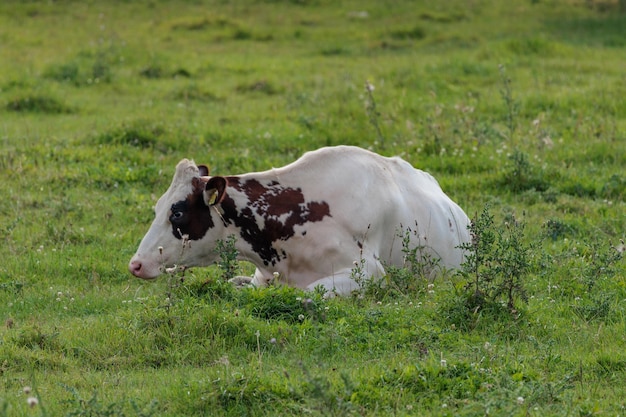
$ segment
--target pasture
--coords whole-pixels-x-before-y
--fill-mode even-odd
[[[614,416],[626,414],[626,263],[623,258],[626,230],[626,15],[615,0],[355,1],[301,0],[183,1],[27,1],[7,0],[0,2],[0,236],[0,416],[354,415],[439,416]],[[176,163],[184,156],[209,166],[212,173],[224,175],[263,170],[289,163],[306,151],[338,143],[361,146],[389,156],[398,155],[437,178],[445,192],[477,221],[479,235],[494,237],[483,258],[460,273],[425,279],[417,263],[389,272],[385,286],[374,285],[351,297],[330,299],[284,287],[236,290],[223,279],[234,270],[249,274],[251,265],[234,263],[226,241],[221,264],[145,282],[131,276],[126,266],[153,218],[154,201],[168,188]]]

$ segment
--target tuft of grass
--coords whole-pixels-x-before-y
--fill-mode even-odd
[[[413,27],[408,29],[399,29],[391,31],[390,35],[392,39],[401,40],[420,40],[426,37],[426,31],[422,27],[418,26]]]
[[[80,84],[79,79],[79,68],[78,64],[73,62],[50,67],[45,71],[44,76],[57,81],[74,83],[75,84]]]
[[[127,413],[125,404],[114,402],[106,403],[98,397],[98,392],[94,391],[90,398],[86,399],[81,396],[77,389],[65,385],[65,389],[71,394],[71,398],[63,401],[68,410],[66,416],[70,417],[123,417],[127,416],[148,417],[157,415],[158,409],[158,402],[154,400],[142,407],[133,400],[129,400],[129,403],[132,408],[132,412]]]
[[[153,64],[143,68],[139,71],[139,75],[145,78],[150,79],[158,79],[162,78],[166,76],[166,71],[159,65]]]
[[[318,321],[324,319],[324,308],[321,293],[306,293],[293,287],[283,286],[268,286],[267,288],[257,289],[247,289],[243,291],[240,307],[247,309],[255,317],[265,320],[275,320],[284,321],[290,323],[302,323],[305,321],[314,320]]]
[[[194,101],[202,103],[223,102],[224,98],[219,97],[215,94],[211,92],[204,89],[196,84],[189,84],[183,87],[176,89],[168,96],[175,100],[190,101]]]
[[[501,183],[505,187],[517,193],[529,190],[546,191],[550,185],[546,179],[546,175],[534,166],[529,160],[528,155],[516,148],[509,157],[509,161],[508,166]]]
[[[599,281],[613,278],[617,270],[617,266],[624,256],[624,252],[613,247],[593,240],[590,244],[585,245],[585,248],[581,250],[581,254],[586,260],[584,267],[582,269],[580,277],[587,289],[587,293],[591,293],[597,285]]]
[[[108,54],[104,52],[99,52],[93,57],[90,56],[88,60],[84,59],[49,66],[43,73],[44,78],[73,85],[79,87],[94,85],[101,83],[109,83],[112,81],[113,71]]]
[[[143,119],[139,119],[133,121],[121,123],[118,127],[114,127],[97,135],[91,139],[91,143],[99,145],[118,146],[130,146],[139,149],[154,149],[166,152],[169,150],[185,148],[189,145],[191,138],[181,137],[181,133],[173,131],[172,128],[161,123]]]
[[[573,313],[586,322],[595,321],[600,321],[605,322],[609,319],[613,309],[612,304],[612,297],[606,294],[598,294],[577,304],[572,306]]]
[[[557,218],[551,218],[546,221],[543,225],[544,230],[547,237],[549,237],[554,241],[561,239],[567,236],[571,236],[574,232],[574,228],[561,220]]]
[[[153,146],[158,143],[159,139],[165,134],[164,128],[158,125],[148,123],[144,121],[138,121],[124,125],[101,135],[96,138],[95,142],[99,144],[119,144],[128,145],[140,148],[147,148]]]
[[[280,92],[280,88],[276,86],[272,83],[265,80],[261,80],[248,84],[244,84],[237,86],[236,91],[240,93],[259,93],[270,96],[276,95]]]
[[[52,96],[38,94],[40,95],[27,95],[11,98],[6,105],[6,109],[13,112],[24,113],[62,114],[69,114],[77,112],[73,107],[68,106],[58,99]]]
[[[626,195],[626,177],[616,173],[611,176],[601,187],[600,194],[603,198],[610,199],[625,201]]]

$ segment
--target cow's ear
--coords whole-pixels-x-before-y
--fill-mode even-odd
[[[199,173],[200,176],[208,176],[209,174],[209,168],[205,165],[198,165]]]
[[[210,178],[206,184],[204,194],[204,199],[205,203],[209,206],[214,205],[221,203],[225,196],[225,191],[227,183],[226,178],[219,176],[215,176]]]

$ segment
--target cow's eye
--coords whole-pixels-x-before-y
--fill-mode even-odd
[[[187,212],[187,205],[185,201],[181,201],[172,205],[170,211],[170,215],[169,219],[171,223],[179,224],[185,221]]]
[[[171,222],[172,221],[177,221],[182,219],[184,215],[185,214],[181,211],[174,211],[170,217]]]

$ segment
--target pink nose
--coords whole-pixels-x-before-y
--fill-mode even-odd
[[[137,260],[132,260],[129,264],[129,270],[132,275],[139,277],[141,274],[142,266],[143,266],[141,262]]]

